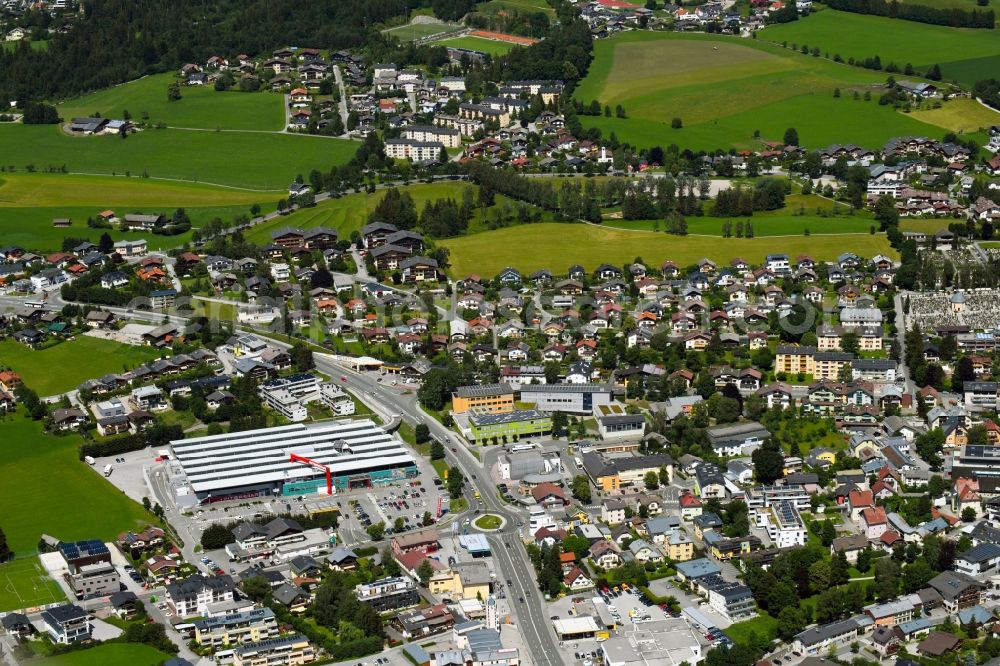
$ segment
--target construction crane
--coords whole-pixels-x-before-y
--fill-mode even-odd
[[[305,457],[291,452],[289,462],[304,464],[325,472],[326,479],[327,493],[328,496],[332,496],[332,477],[330,468],[328,466]]]

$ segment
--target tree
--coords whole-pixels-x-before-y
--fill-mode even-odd
[[[11,552],[5,534],[1,528],[0,531],[0,562],[4,562],[10,558]]]
[[[799,137],[796,129],[792,127],[785,130],[784,137],[784,145],[789,146],[799,146]]]
[[[674,117],[671,122],[671,128],[676,129],[681,129],[683,125],[681,117]]]
[[[271,586],[268,580],[262,576],[255,576],[242,580],[241,589],[246,596],[257,603],[262,603],[271,592]]]
[[[823,560],[818,560],[809,567],[809,583],[810,589],[814,592],[820,592],[829,588],[832,580],[832,570],[830,564]]]
[[[822,528],[821,537],[822,543],[824,547],[829,547],[836,537],[836,530],[830,519],[826,519],[823,524]]]
[[[430,454],[431,460],[439,460],[444,459],[446,454],[444,445],[440,441],[434,440],[431,444],[430,450]]]
[[[650,471],[645,474],[644,479],[644,483],[645,487],[649,490],[654,490],[658,488],[659,483],[659,479],[658,474],[654,471]]]
[[[568,416],[565,412],[559,411],[552,412],[552,430],[551,432],[553,437],[558,437],[567,430],[569,423]]]
[[[380,521],[369,526],[366,530],[370,538],[374,541],[379,541],[383,539],[385,531],[385,525],[383,521]]]
[[[449,467],[447,485],[450,498],[455,500],[461,496],[464,486],[464,477],[460,469],[455,466]]]
[[[973,522],[976,520],[977,516],[976,510],[972,506],[968,506],[963,509],[961,514],[961,518],[963,522]]]
[[[114,246],[114,242],[111,236],[108,232],[104,232],[100,237],[98,247],[102,254],[110,254]]]
[[[180,84],[177,82],[173,82],[168,85],[167,92],[167,98],[169,102],[178,101],[182,99],[180,88]]]
[[[583,504],[590,504],[592,495],[590,483],[586,475],[576,475],[571,482],[571,489],[573,497],[575,498]]]
[[[751,455],[757,481],[763,484],[770,484],[783,476],[784,460],[780,447],[774,440],[768,440]]]
[[[434,573],[434,569],[430,561],[426,558],[421,561],[417,569],[416,573],[422,585],[426,587],[430,579]]]
[[[803,631],[808,623],[806,618],[802,610],[793,606],[786,606],[780,612],[777,618],[779,626],[779,636],[786,641],[790,641],[794,636]]]
[[[767,609],[770,614],[779,616],[783,608],[790,607],[797,608],[799,604],[799,598],[793,585],[786,580],[782,580],[772,587],[767,594]]]
[[[414,434],[415,440],[417,444],[422,444],[426,442],[430,439],[430,431],[428,426],[424,423],[420,423],[415,427]]]
[[[212,523],[202,534],[200,542],[203,550],[215,550],[223,548],[227,545],[235,542],[235,537],[231,529],[219,523]]]
[[[301,342],[295,342],[289,351],[293,365],[298,372],[305,372],[315,367],[315,363],[312,350]]]

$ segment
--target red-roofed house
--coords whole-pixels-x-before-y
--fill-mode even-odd
[[[688,492],[686,492],[679,497],[679,503],[681,511],[681,516],[682,520],[690,520],[702,514],[702,502],[698,497]]]
[[[564,575],[576,568],[576,556],[574,552],[560,552],[560,562]]]
[[[851,520],[856,523],[860,521],[862,511],[867,508],[874,507],[874,499],[871,490],[856,490],[850,492],[848,498],[848,508],[850,512]]]
[[[879,539],[888,529],[887,516],[884,507],[878,506],[864,509],[861,514],[861,526],[867,538],[871,540]]]
[[[531,494],[536,503],[547,508],[554,506],[562,507],[568,504],[564,491],[560,487],[548,482],[537,485],[531,490]]]
[[[594,587],[593,581],[584,573],[580,567],[575,567],[568,573],[564,579],[564,583],[571,591],[577,591],[587,589]]]
[[[982,513],[982,508],[980,490],[978,480],[964,477],[960,477],[954,480],[955,492],[956,512],[960,513],[967,507],[971,507],[976,511],[977,515]]]

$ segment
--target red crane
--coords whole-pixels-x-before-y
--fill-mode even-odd
[[[320,463],[300,455],[292,453],[290,455],[290,462],[302,463],[325,472],[327,491],[328,496],[332,496],[332,476],[329,466]]]

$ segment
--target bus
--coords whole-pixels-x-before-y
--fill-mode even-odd
[[[26,306],[35,309],[39,309],[43,308],[45,304],[45,300],[28,300],[24,302]]]

